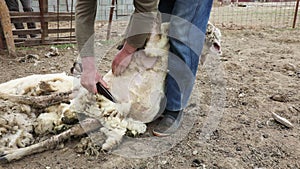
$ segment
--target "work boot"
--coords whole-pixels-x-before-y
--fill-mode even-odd
[[[171,111],[165,110],[164,115],[162,119],[157,126],[154,127],[153,131],[152,131],[155,136],[163,137],[165,136],[169,136],[175,133],[180,126],[182,121],[183,111],[184,110],[176,111]]]

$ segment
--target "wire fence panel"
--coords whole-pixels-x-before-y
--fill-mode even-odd
[[[214,0],[214,5],[212,9],[211,16],[210,20],[217,25],[220,25],[228,27],[232,27],[236,26],[240,27],[255,28],[259,27],[260,28],[270,27],[279,28],[291,28],[293,25],[297,0]],[[132,0],[117,0],[117,5],[115,6],[113,19],[115,20],[131,14],[134,10]],[[109,16],[109,12],[111,4],[111,0],[99,0],[97,6],[98,4],[98,9],[96,18],[97,20],[108,21]],[[59,11],[69,11],[72,9],[74,11],[76,0],[66,0],[60,0],[59,7]],[[49,0],[49,12],[53,11],[57,11],[57,0]],[[300,12],[298,12],[297,17],[295,28],[300,28]],[[35,11],[39,11],[38,6],[38,0],[32,0],[34,9]],[[73,6],[71,6],[71,1],[73,1]]]
[[[296,0],[292,1],[285,1],[281,0],[281,2],[238,2],[228,2],[216,1],[212,10],[211,15],[211,21],[217,25],[221,25],[227,27],[235,27],[233,26],[252,28],[262,27],[262,28],[266,27],[283,28],[291,28],[293,25],[295,14],[296,4]],[[298,19],[295,26],[296,28],[300,28],[299,16],[299,11],[297,15]]]

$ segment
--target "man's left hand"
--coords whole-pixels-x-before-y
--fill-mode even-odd
[[[112,70],[113,74],[117,76],[123,73],[128,66],[131,60],[133,54],[136,50],[137,49],[131,46],[126,42],[125,43],[123,47],[118,53],[115,57],[112,63]]]

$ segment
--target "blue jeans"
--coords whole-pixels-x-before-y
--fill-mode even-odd
[[[206,26],[209,18],[213,0],[160,0],[159,6],[159,10],[162,14],[162,22],[170,22],[169,32],[170,46],[170,51],[168,65],[169,72],[166,78],[166,96],[167,98],[166,109],[172,111],[176,111],[184,109],[186,107],[192,91],[194,84],[200,56],[205,38]]]

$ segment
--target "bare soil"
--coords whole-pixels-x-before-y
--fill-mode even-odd
[[[209,58],[204,66],[199,66],[194,95],[191,104],[195,106],[196,117],[193,126],[187,135],[171,149],[161,154],[146,158],[127,158],[108,153],[100,152],[99,156],[91,156],[76,153],[74,148],[81,138],[73,138],[64,143],[64,147],[29,156],[23,159],[6,164],[2,164],[2,168],[13,169],[48,169],[71,168],[77,169],[94,168],[104,169],[155,168],[174,168],[178,169],[193,168],[279,168],[300,168],[300,44],[300,30],[258,29],[248,29],[232,30],[221,28],[223,36],[222,46],[223,54],[220,58]],[[1,83],[9,80],[33,74],[61,72],[68,72],[77,56],[76,46],[67,48],[63,46],[58,46],[60,52],[59,56],[47,58],[43,55],[49,51],[50,46],[39,46],[30,48],[19,48],[18,52],[21,58],[27,54],[36,54],[40,56],[37,63],[31,61],[19,62],[17,58],[10,58],[5,51],[1,51],[0,63],[2,70],[0,77]],[[104,41],[106,34],[106,26],[97,25],[97,34],[99,55],[104,55],[121,35],[126,23],[114,23],[111,41]],[[274,112],[290,121],[295,127],[288,128],[272,119],[271,112]],[[103,74],[109,70],[113,55],[106,55],[99,65],[99,69]],[[208,130],[202,126],[213,122],[217,126],[209,128],[213,131]],[[224,104],[215,104],[223,101],[213,96],[225,97]],[[215,117],[211,118],[210,113],[214,113]],[[203,134],[206,130],[211,132]]]

